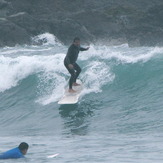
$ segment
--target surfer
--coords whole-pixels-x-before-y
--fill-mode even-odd
[[[26,158],[24,156],[27,152],[29,145],[27,143],[23,142],[21,143],[19,143],[21,144],[17,147],[7,151],[1,154],[0,155],[0,159],[13,159],[22,158]]]
[[[85,51],[89,49],[89,47],[86,48],[80,47],[80,38],[76,37],[75,37],[72,44],[68,49],[67,55],[66,56],[64,60],[64,64],[67,69],[71,75],[69,82],[69,92],[71,93],[75,93],[76,91],[72,89],[72,86],[77,86],[80,84],[76,83],[76,80],[79,75],[81,71],[81,68],[80,67],[76,62],[78,58],[79,51]]]

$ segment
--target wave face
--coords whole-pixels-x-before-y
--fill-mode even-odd
[[[63,60],[67,51],[67,47],[60,42],[52,35],[47,33],[36,37],[34,41],[43,43],[42,45],[28,46],[5,47],[0,49],[0,116],[0,130],[1,146],[0,151],[11,148],[21,141],[27,141],[30,145],[29,153],[27,162],[64,162],[68,161],[73,162],[138,162],[161,162],[163,154],[161,145],[163,133],[163,112],[162,108],[163,102],[163,63],[163,48],[153,47],[130,48],[126,45],[108,47],[100,45],[90,45],[89,51],[84,52],[80,52],[78,62],[82,69],[80,77],[84,84],[84,89],[79,103],[74,105],[58,105],[57,102],[64,93],[64,87],[68,84],[69,75],[63,64]],[[60,155],[54,159],[49,159],[45,156],[55,153],[60,153]]]

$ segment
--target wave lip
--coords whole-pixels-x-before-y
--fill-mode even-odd
[[[62,45],[61,41],[58,40],[57,37],[52,34],[48,33],[45,33],[38,35],[32,38],[32,44],[37,45],[47,45],[45,46],[52,45],[56,45],[61,46]]]

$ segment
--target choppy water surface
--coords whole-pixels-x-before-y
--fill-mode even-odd
[[[74,105],[58,105],[57,102],[64,93],[64,88],[69,80],[69,75],[63,64],[63,60],[67,51],[67,46],[63,45],[55,40],[54,36],[48,34],[44,34],[35,39],[44,39],[46,37],[47,42],[39,46],[18,46],[10,48],[6,47],[0,49],[0,134],[0,141],[1,139],[0,153],[16,146],[22,141],[26,141],[30,146],[26,159],[14,160],[6,160],[5,163],[16,162],[27,162],[46,163],[58,162],[56,163],[79,162],[92,163],[99,162],[122,163],[126,162],[145,163],[161,163],[163,159],[163,99],[163,48],[153,47],[130,48],[126,45],[107,47],[108,46],[90,45],[89,51],[80,53],[78,62],[82,69],[80,77],[84,84],[84,88],[79,103]],[[52,158],[46,156],[59,153],[58,157]]]

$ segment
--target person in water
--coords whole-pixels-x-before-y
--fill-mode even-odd
[[[85,51],[89,49],[89,47],[86,48],[80,47],[80,38],[76,37],[75,39],[74,37],[73,43],[68,49],[67,55],[66,56],[64,60],[64,64],[67,69],[71,75],[69,82],[69,92],[71,93],[75,93],[76,91],[72,89],[72,86],[77,86],[80,84],[76,83],[76,80],[79,75],[81,71],[81,68],[80,67],[76,62],[78,58],[79,51]]]
[[[29,145],[27,143],[23,142],[17,147],[12,149],[1,154],[0,155],[0,159],[14,159],[21,158],[25,158],[24,155],[26,155],[27,151],[29,147]]]

